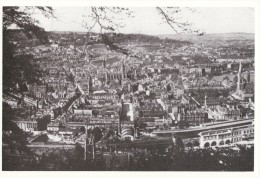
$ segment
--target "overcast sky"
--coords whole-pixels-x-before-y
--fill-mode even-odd
[[[211,8],[205,7],[201,8],[197,8],[195,13],[186,10],[181,14],[179,14],[183,21],[188,21],[194,24],[194,28],[202,30],[208,33],[222,33],[239,32],[254,33],[254,11],[252,8],[242,7],[224,7],[213,7]],[[148,7],[137,7],[133,8],[129,7],[134,12],[135,18],[125,20],[126,27],[119,32],[126,33],[131,33],[154,34],[152,35],[161,34],[175,34],[168,24],[162,24],[161,16],[158,15],[156,8]],[[86,31],[86,29],[82,27],[83,18],[83,14],[88,14],[91,10],[88,8],[78,7],[60,7],[62,8],[55,7],[55,13],[59,21],[52,19],[46,19],[37,15],[35,16],[41,23],[44,28],[49,31]]]

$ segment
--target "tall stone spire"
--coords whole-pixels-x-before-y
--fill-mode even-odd
[[[123,58],[121,65],[121,70],[122,74],[120,75],[122,75],[122,79],[126,78],[125,77],[125,60]]]
[[[238,73],[237,78],[238,76],[237,81],[237,91],[241,90],[240,89],[240,85],[241,75],[242,68],[242,64],[240,61]]]
[[[103,68],[106,68],[106,64],[107,56],[103,56],[103,58],[102,62]]]

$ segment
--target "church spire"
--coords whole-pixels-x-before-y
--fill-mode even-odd
[[[205,94],[204,104],[206,110],[207,108],[207,96]]]

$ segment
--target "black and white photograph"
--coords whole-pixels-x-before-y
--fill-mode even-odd
[[[49,6],[10,5],[2,5],[2,65],[1,69],[2,81],[2,131],[2,171],[85,171],[87,176],[87,171],[157,171],[203,172],[207,171],[222,172],[255,172],[255,112],[256,94],[255,87],[257,80],[255,76],[256,45],[256,9],[252,6],[202,7],[170,5],[162,6],[148,6],[108,5],[63,6],[60,2]]]

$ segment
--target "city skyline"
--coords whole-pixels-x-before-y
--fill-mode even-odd
[[[2,141],[2,159],[4,171],[204,171],[252,171],[256,171],[255,164],[255,126],[256,98],[255,94],[257,46],[256,40],[250,32],[254,32],[255,21],[254,8],[222,8],[205,7],[201,8],[121,7],[66,7],[61,8],[44,6],[3,6],[3,45],[2,68],[3,74],[2,101]],[[172,35],[181,32],[193,33],[198,36]],[[82,33],[81,24],[89,28]],[[195,24],[189,27],[189,23]]]

